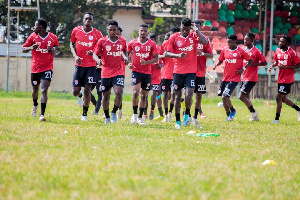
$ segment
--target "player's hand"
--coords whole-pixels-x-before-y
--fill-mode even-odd
[[[212,70],[215,70],[217,66],[218,65],[214,65]]]
[[[50,46],[47,46],[48,53],[54,53],[54,49]]]
[[[86,52],[86,56],[87,55],[93,56],[93,52],[94,51],[90,50]]]
[[[200,49],[197,49],[197,54],[200,55],[203,53]]]
[[[179,56],[179,58],[185,58],[186,54],[187,53],[180,53]]]
[[[290,67],[286,66],[280,64],[277,66],[281,69],[288,69]]]
[[[196,27],[195,22],[192,27],[193,31],[197,32],[195,31],[200,30]]]
[[[128,65],[129,69],[133,69],[133,67],[132,63],[128,63]]]
[[[36,50],[39,46],[38,44],[33,44],[32,46],[32,50]]]
[[[158,55],[159,60],[160,59],[165,58],[165,51],[162,55]]]
[[[237,74],[241,75],[243,72],[244,71],[243,68],[238,70],[237,69]]]
[[[159,64],[157,65],[156,66],[157,69],[162,69],[163,65],[164,64]]]
[[[146,65],[146,61],[143,59],[140,60],[141,65]]]
[[[268,68],[268,71],[271,71],[272,70],[274,66],[272,65],[271,64]]]
[[[103,62],[100,58],[97,62],[97,63],[99,66],[103,66]]]
[[[128,65],[129,63],[129,61],[127,57],[124,57],[124,61],[125,65]]]
[[[76,61],[77,64],[81,65],[82,64],[81,60],[84,59],[77,56]]]

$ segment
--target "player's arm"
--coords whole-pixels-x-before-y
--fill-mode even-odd
[[[254,63],[250,66],[266,66],[267,65],[267,61],[263,61],[265,62]]]
[[[284,69],[299,69],[300,67],[300,63],[298,63],[298,64],[290,66],[278,65],[279,68]]]
[[[205,53],[199,49],[197,49],[197,54],[203,56],[205,56],[207,58],[213,58],[213,54],[211,53]]]
[[[243,68],[238,70],[237,71],[238,74],[242,74],[244,70],[245,71],[248,67],[253,65],[253,59],[251,58]]]
[[[172,53],[168,51],[165,51],[164,55],[165,53],[165,57],[174,58],[184,58],[186,54],[187,53],[182,53],[178,54]]]
[[[208,41],[207,40],[205,36],[201,33],[195,25],[194,23],[193,30],[197,33],[199,40],[199,41],[202,45],[206,45]]]
[[[48,53],[52,53],[53,54],[58,48],[58,46],[56,46],[50,47],[52,46],[47,46]]]
[[[158,53],[154,53],[156,54],[153,54],[153,59],[145,61],[146,60],[141,59],[141,65],[146,65],[158,63],[159,59],[158,58]]]
[[[223,63],[223,61],[218,60],[218,62],[214,65],[213,70],[217,69],[215,68],[217,67]]]
[[[23,47],[22,49],[22,53],[27,53],[31,51],[32,50],[36,50],[37,49],[39,45],[37,44],[33,44],[32,46],[28,47]]]
[[[76,63],[80,65],[81,63],[82,57],[81,59],[78,55],[77,57],[76,50],[76,44],[72,42],[70,42],[70,48],[73,56],[76,62]]]
[[[127,51],[123,51],[122,54],[123,59],[125,64],[127,65],[129,62],[128,56],[128,52]]]

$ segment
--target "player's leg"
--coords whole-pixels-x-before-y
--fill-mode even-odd
[[[48,95],[48,89],[50,85],[51,81],[49,80],[43,80],[42,78],[41,83],[41,99],[40,97],[41,105],[41,112],[40,116],[39,121],[46,121],[46,119],[44,115],[45,115],[45,111],[48,98],[47,93]]]
[[[95,88],[96,86],[96,85],[92,85],[91,90],[91,102],[96,108],[96,103],[97,103],[96,99],[92,92]]]
[[[233,120],[236,114],[236,110],[234,108],[230,99],[230,97],[232,93],[236,86],[237,86],[238,82],[228,82],[226,85],[224,90],[222,94],[222,98],[224,106],[226,112],[229,112],[227,111],[229,107],[229,111],[230,109],[229,120],[231,121]],[[226,108],[225,107],[226,105],[228,108]]]
[[[83,77],[83,68],[79,66],[75,66],[75,69],[73,75],[73,96],[78,97],[78,106],[81,107],[83,106],[83,95],[81,91],[81,87],[84,86],[84,81],[82,75]]]
[[[96,67],[88,67],[84,69],[83,77],[85,78],[84,84],[85,83],[84,87],[83,102],[83,108],[82,119],[83,121],[87,121],[87,114],[89,106],[91,99],[91,88],[94,83],[95,85],[94,79],[95,81],[95,77]]]
[[[132,102],[133,110],[133,115],[131,119],[131,124],[135,124],[137,122],[138,114],[138,107],[139,99],[139,95],[141,88],[141,82],[137,84],[132,86],[133,92]]]
[[[298,113],[298,120],[300,123],[300,110],[299,106],[298,106],[290,99],[286,97],[286,94],[283,98],[283,102],[287,105],[295,109]]]
[[[117,121],[117,115],[116,113],[118,109],[122,103],[123,94],[124,82],[124,76],[120,75],[121,76],[114,77],[113,82],[113,88],[116,96],[115,97],[114,102],[114,106],[112,110],[111,115],[112,123],[116,123]]]
[[[110,123],[109,107],[110,99],[111,92],[111,88],[110,87],[106,87],[105,90],[102,90],[103,97],[102,102],[103,109],[105,116],[105,124],[109,125]],[[102,78],[102,83],[105,82],[105,80],[104,82]],[[108,77],[107,79],[109,79]]]
[[[156,84],[154,85],[152,85],[151,101],[151,107],[149,116],[149,120],[153,120],[154,116],[154,112],[157,99],[156,98],[158,94],[158,87],[160,87]]]
[[[184,81],[183,74],[178,74],[174,73],[173,76],[173,81],[175,96],[175,100],[174,104],[175,108],[175,112],[176,122],[175,127],[176,129],[180,129],[181,128],[180,113],[181,103],[182,89],[184,86]]]
[[[258,112],[254,109],[253,105],[250,99],[250,93],[252,89],[256,83],[257,82],[253,82],[245,81],[247,82],[242,82],[240,96],[239,94],[239,99],[245,104],[251,113],[250,121],[259,120],[258,116]]]
[[[173,87],[171,87],[170,103],[169,116],[170,121],[171,121],[172,113],[175,103],[175,92]]]
[[[162,107],[162,99],[161,95],[162,97],[161,85],[159,85],[159,90],[156,98],[158,98],[156,103],[157,103],[158,110],[159,112],[159,116],[154,119],[156,120],[163,120],[164,118]]]
[[[280,116],[281,112],[283,99],[285,95],[283,94],[278,93],[276,97],[277,106],[276,109],[276,113],[275,120],[271,122],[274,123],[278,123],[279,121]]]
[[[199,126],[199,124],[197,120],[197,116],[199,112],[201,116],[201,118],[205,118],[205,116],[202,112],[201,106],[202,96],[202,95],[206,93],[205,77],[196,77],[195,84],[195,89],[194,91],[196,95],[195,98],[195,113],[192,119],[193,125],[195,126]]]
[[[148,119],[148,109],[149,99],[147,99],[146,104],[146,106],[143,113],[143,117],[141,117],[145,120]]]
[[[40,79],[40,73],[31,73],[31,77],[32,91],[31,95],[32,95],[33,102],[33,106],[31,114],[34,118],[35,117],[37,116],[38,102],[37,103],[39,93]]]
[[[100,76],[99,80],[97,77],[96,80],[96,86],[97,96],[97,100],[94,112],[93,113],[94,115],[98,115],[99,111],[101,107],[102,99],[101,81],[101,75]],[[96,71],[96,78],[97,76],[97,69]],[[100,75],[101,73],[101,72],[100,70]]]
[[[185,126],[189,126],[190,124],[190,111],[193,101],[193,97],[195,86],[195,81],[196,77],[195,74],[185,74],[184,76],[185,98],[184,97],[185,103],[185,107],[186,109],[183,120],[183,125]]]

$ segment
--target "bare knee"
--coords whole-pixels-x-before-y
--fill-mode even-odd
[[[146,101],[146,100],[148,96],[147,94],[141,94],[141,99],[142,101]]]
[[[81,88],[73,88],[73,96],[78,96],[80,93]]]
[[[41,91],[42,95],[47,95],[48,89],[48,87],[44,87],[46,88],[42,88]]]
[[[139,95],[138,91],[133,91],[133,98],[138,98],[139,96]]]

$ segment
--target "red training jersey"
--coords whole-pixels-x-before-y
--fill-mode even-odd
[[[121,63],[124,75],[125,76],[126,65],[124,61],[123,56],[122,59],[123,63],[122,61]],[[125,40],[126,43],[126,39],[119,36],[118,37]],[[126,48],[127,50],[127,47]]]
[[[185,58],[174,58],[174,73],[180,74],[195,73],[197,72],[197,43],[199,43],[198,36],[195,32],[190,32],[188,36],[186,37],[181,36],[179,32],[174,34],[169,38],[167,45],[166,50],[172,53],[178,54],[182,53],[186,53],[186,54]]]
[[[108,36],[104,36],[106,37],[100,39],[97,43],[93,52],[97,55],[101,54],[101,58],[103,62],[102,70],[101,75],[102,78],[109,78],[114,77],[118,75],[124,75],[124,70],[122,65],[122,61],[124,63],[123,57],[122,56],[122,52],[127,50],[126,44],[126,40],[122,38],[118,38],[118,40],[114,42],[111,41]]]
[[[48,53],[47,47],[50,46],[53,48],[55,46],[59,46],[59,42],[58,41],[57,36],[52,33],[48,32],[48,35],[44,38],[42,38],[39,34],[33,33],[29,36],[23,46],[24,47],[29,47],[33,45],[33,44],[37,44],[39,45],[37,49],[36,50],[32,50],[31,73],[38,73],[50,70],[53,70],[53,53]]]
[[[87,55],[87,51],[92,50],[93,50],[99,39],[103,37],[101,32],[98,30],[94,28],[89,32],[85,32],[83,28],[83,26],[78,26],[73,29],[70,40],[71,42],[76,44],[76,52],[77,56],[81,58],[81,65],[78,65],[75,60],[75,65],[78,66],[85,67],[89,67],[96,66],[96,61],[94,61],[93,57],[89,55]]]
[[[173,79],[174,63],[174,59],[172,58],[165,57],[161,59],[163,63],[163,67],[161,72],[163,80],[164,79]],[[166,49],[167,43],[169,41],[164,41],[162,44],[160,51],[160,55],[163,55]]]
[[[147,74],[151,74],[151,64],[147,65],[141,65],[140,60],[142,59],[146,61],[151,60],[153,59],[153,55],[158,53],[157,50],[155,42],[150,39],[146,39],[148,40],[144,43],[140,43],[139,38],[137,38],[128,43],[128,52],[134,51],[133,52],[133,60],[132,64],[133,66],[132,71],[135,71],[141,73]]]
[[[153,64],[151,67],[151,83],[152,85],[156,84],[160,84],[161,82],[161,69],[159,69],[157,68],[158,64]],[[157,45],[156,47],[158,52],[160,52],[161,47]]]
[[[243,73],[242,81],[248,81],[257,82],[258,80],[258,66],[249,66]],[[253,60],[253,63],[256,63],[265,62],[266,60],[262,53],[258,48],[253,45],[253,46],[249,51],[246,46],[244,49],[249,55],[250,55]],[[243,66],[246,66],[247,63],[244,59],[244,63]]]
[[[237,70],[243,68],[243,60],[247,60],[248,62],[251,58],[250,55],[246,53],[243,49],[237,46],[238,47],[234,50],[232,50],[227,47],[222,50],[219,59],[221,61],[225,61],[225,66],[224,70],[223,77],[222,81],[224,81],[231,82],[229,81],[236,82],[240,82],[241,76],[242,75],[237,74]]]
[[[206,67],[207,57],[199,55],[197,55],[197,71],[196,76],[199,77],[205,77],[206,69]],[[210,53],[212,54],[213,52],[210,42],[208,38],[208,37],[205,36],[207,40],[207,44],[205,45],[203,45],[199,43],[198,42],[197,49],[199,49],[203,52],[206,53]]]
[[[284,52],[279,48],[276,49],[275,54],[274,60],[279,64],[277,65],[289,66],[298,65],[296,64],[300,63],[300,59],[298,58],[296,53],[292,48],[288,47],[288,50]],[[284,83],[289,84],[295,81],[294,78],[295,69],[283,69],[279,68],[278,81],[278,83]]]

